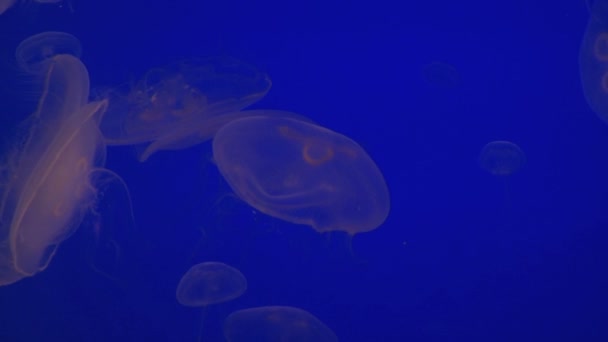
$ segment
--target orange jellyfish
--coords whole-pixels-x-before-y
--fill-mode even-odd
[[[595,113],[605,122],[608,123],[608,2],[604,0],[599,1],[594,1],[591,7],[589,20],[584,34],[579,53],[579,61],[580,75],[584,94],[587,102]]]
[[[183,62],[166,68],[152,70],[126,94],[118,90],[110,91],[104,96],[110,101],[110,106],[101,124],[101,129],[108,145],[125,145],[148,144],[140,155],[141,162],[157,151],[182,149],[210,139],[223,124],[245,115],[240,111],[262,98],[270,90],[271,82],[267,75],[246,64],[232,58],[218,57]]]
[[[205,316],[205,308],[210,305],[229,301],[239,297],[247,290],[247,281],[243,274],[235,268],[226,264],[219,262],[204,262],[193,266],[183,275],[177,287],[176,294],[177,301],[184,306],[195,307],[202,307],[201,328],[199,335],[199,340],[202,340],[203,332],[203,323]]]
[[[89,81],[87,69],[78,58],[69,54],[53,55],[51,47],[56,35],[43,33],[24,40],[18,49],[17,58],[21,56],[48,55],[47,59],[28,64],[28,60],[19,60],[27,71],[44,72],[44,90],[37,109],[27,121],[31,126],[27,135],[7,158],[0,188],[2,195],[0,202],[0,285],[9,284],[42,271],[48,266],[60,243],[70,236],[79,225],[85,213],[95,202],[97,193],[92,173],[104,164],[105,150],[102,137],[98,129],[98,124],[107,106],[106,101],[88,103]]]
[[[224,323],[224,334],[228,342],[245,342],[249,341],[268,342],[293,341],[306,342],[337,342],[338,339],[334,332],[316,317],[307,311],[298,308],[285,306],[268,306],[245,309],[234,312],[227,317]]]
[[[290,118],[274,117],[251,117],[240,119],[227,124],[218,131],[213,141],[213,155],[220,172],[237,195],[251,206],[264,213],[293,223],[309,225],[319,232],[343,231],[351,235],[375,229],[383,223],[388,215],[390,207],[389,193],[383,175],[369,155],[357,143],[345,136],[314,124]]]

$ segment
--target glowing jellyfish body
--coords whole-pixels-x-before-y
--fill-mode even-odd
[[[333,331],[312,314],[299,308],[283,306],[268,306],[241,310],[234,312],[227,317],[224,323],[224,334],[228,342],[246,342],[250,341],[267,342],[295,341],[302,342],[337,342],[338,339]]]
[[[484,146],[480,154],[479,161],[481,167],[490,173],[496,176],[508,176],[518,171],[525,163],[525,155],[521,149],[514,143],[507,141],[493,141]]]
[[[80,60],[73,55],[55,55],[42,62],[45,67],[39,66],[29,70],[46,70],[44,88],[37,110],[29,120],[31,128],[25,142],[9,158],[3,186],[3,195],[0,210],[0,284],[7,284],[44,270],[52,258],[59,244],[73,233],[80,223],[85,212],[95,201],[96,191],[91,179],[91,171],[104,163],[105,153],[102,137],[98,129],[98,124],[107,106],[106,101],[88,103],[89,87],[88,72]]]
[[[266,75],[239,61],[229,58],[210,58],[182,63],[173,67],[152,70],[132,89],[126,95],[118,91],[110,91],[106,95],[110,102],[110,107],[101,124],[101,129],[108,145],[129,145],[150,143],[139,157],[143,162],[156,151],[186,148],[211,138],[220,126],[239,117],[239,111],[257,101],[267,93],[271,86],[270,79]]]
[[[204,262],[193,266],[184,274],[179,283],[176,292],[176,297],[179,303],[185,306],[198,307],[202,307],[231,300],[240,296],[246,291],[247,285],[246,279],[240,271],[235,268],[220,262]]]
[[[593,110],[604,122],[608,123],[608,1],[604,0],[593,1],[589,21],[584,34],[579,53],[579,63],[580,73],[584,94],[588,103]]]
[[[213,155],[219,170],[236,194],[250,205],[264,213],[293,223],[310,225],[319,232],[344,231],[351,235],[373,230],[383,223],[389,213],[390,205],[389,193],[382,174],[374,162],[356,142],[342,135],[322,127],[295,119],[274,117],[249,117],[230,122],[219,130],[213,141]]]

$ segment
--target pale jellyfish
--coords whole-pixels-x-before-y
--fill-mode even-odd
[[[78,58],[69,54],[52,54],[49,49],[57,34],[52,33],[47,36],[50,40],[44,40],[44,33],[25,40],[18,49],[17,56],[20,65],[25,65],[25,70],[44,73],[43,93],[39,101],[37,110],[25,121],[31,125],[28,133],[7,158],[1,184],[2,197],[0,203],[0,285],[9,284],[42,271],[47,267],[60,243],[70,236],[80,224],[85,213],[95,202],[97,193],[91,173],[104,164],[105,150],[102,137],[98,129],[98,124],[107,106],[106,101],[88,103],[89,81],[87,69]],[[45,50],[43,54],[49,57],[45,60],[37,60],[31,65],[20,57],[40,54],[39,49]]]
[[[247,342],[251,341],[264,342],[279,342],[286,341],[309,342],[337,342],[338,339],[334,332],[316,317],[307,311],[298,308],[285,306],[267,306],[245,309],[234,312],[227,317],[224,323],[224,334],[228,342]]]
[[[226,264],[219,262],[204,262],[193,266],[187,271],[181,279],[177,287],[176,293],[176,297],[179,303],[185,306],[202,308],[201,329],[198,340],[202,340],[203,328],[203,323],[205,315],[205,308],[210,305],[229,301],[239,297],[247,290],[247,281],[243,274],[235,268]]]
[[[508,141],[494,141],[487,144],[483,147],[479,157],[479,163],[482,168],[493,175],[503,179],[505,203],[508,208],[511,204],[510,195],[509,177],[520,170],[524,165],[526,161],[525,155],[518,145]]]
[[[278,117],[250,117],[237,120],[227,124],[218,131],[213,141],[213,157],[221,173],[236,194],[251,206],[264,213],[293,223],[309,225],[318,232],[341,231],[346,232],[351,236],[376,229],[386,220],[390,209],[390,199],[388,189],[381,171],[362,147],[348,137],[319,126],[297,119]]]
[[[508,176],[520,170],[525,163],[526,158],[522,150],[514,143],[507,141],[494,141],[485,145],[480,153],[479,162],[481,167],[490,173],[496,176]]]
[[[144,144],[145,147],[139,158],[142,162],[156,151],[182,149],[210,139],[221,126],[237,118],[252,114],[241,110],[262,98],[270,90],[271,82],[267,75],[246,64],[235,59],[224,57],[216,57],[183,62],[166,68],[152,70],[129,91],[112,90],[101,96],[108,99],[110,104],[107,112],[101,124],[101,129],[108,145],[129,145]]]
[[[593,2],[591,7],[589,20],[584,34],[579,53],[579,60],[580,74],[585,98],[592,109],[604,122],[608,123],[608,1],[604,0],[598,0]]]

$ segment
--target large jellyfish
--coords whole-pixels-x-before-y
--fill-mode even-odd
[[[276,117],[251,117],[240,119],[227,124],[218,131],[213,141],[213,154],[219,170],[236,194],[250,205],[264,213],[293,223],[310,225],[319,232],[342,231],[352,235],[373,230],[383,223],[388,215],[390,207],[389,193],[383,175],[369,155],[357,143],[345,136],[319,126],[296,119]]]
[[[26,137],[7,158],[1,184],[2,197],[0,203],[0,285],[9,284],[42,271],[48,266],[59,244],[72,234],[81,222],[85,212],[95,203],[96,193],[92,172],[103,165],[105,157],[103,139],[98,129],[99,122],[107,106],[106,101],[88,103],[89,81],[87,69],[77,57],[67,54],[53,54],[52,46],[59,36],[68,39],[68,34],[42,33],[25,40],[17,50],[18,62],[31,72],[44,73],[44,89],[36,110],[27,121],[31,127]],[[23,60],[22,56],[44,56],[48,59]]]
[[[608,123],[608,1],[604,0],[595,0],[591,6],[590,17],[584,34],[579,53],[579,60],[580,74],[585,98],[592,109],[604,122]]]
[[[119,90],[112,90],[103,95],[110,103],[109,108],[101,124],[101,129],[108,145],[124,145],[149,144],[139,157],[142,162],[157,151],[186,148],[211,138],[222,125],[242,116],[256,114],[240,111],[262,98],[270,90],[271,82],[267,75],[258,71],[252,67],[235,59],[224,57],[216,57],[184,62],[162,69],[153,69],[127,93]]]
[[[285,306],[268,306],[245,309],[234,312],[227,317],[224,323],[224,333],[228,342],[245,342],[249,341],[268,342],[292,341],[305,342],[337,342],[338,339],[334,332],[316,317],[307,311],[298,308]]]
[[[220,303],[232,300],[242,295],[247,290],[247,281],[243,274],[235,268],[220,262],[204,262],[193,266],[184,274],[179,283],[176,292],[176,297],[179,303],[185,306],[198,307],[202,307],[201,329],[199,333],[199,340],[202,340],[203,328],[203,323],[205,316],[205,308],[209,305]]]

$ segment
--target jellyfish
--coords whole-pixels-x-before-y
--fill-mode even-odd
[[[108,145],[125,145],[148,144],[138,158],[143,162],[157,151],[180,149],[188,147],[209,139],[224,124],[242,116],[241,110],[262,98],[270,90],[271,82],[267,75],[246,64],[235,59],[224,57],[217,57],[182,62],[166,68],[152,70],[129,91],[111,90],[102,96],[109,100],[109,108],[101,124],[101,129]]]
[[[177,287],[176,294],[177,301],[184,306],[195,307],[202,307],[201,330],[199,333],[199,340],[202,340],[203,330],[202,332],[205,315],[205,308],[210,305],[229,301],[239,297],[247,290],[247,281],[243,274],[235,268],[220,262],[204,262],[193,266],[187,271],[181,279]]]
[[[514,143],[507,141],[493,141],[484,146],[480,154],[479,161],[480,165],[483,169],[496,176],[508,176],[520,170],[525,163],[525,156],[522,150]]]
[[[604,122],[608,123],[608,1],[603,0],[593,1],[590,11],[590,17],[584,34],[579,53],[579,61],[580,75],[584,94],[587,102],[592,109]]]
[[[288,341],[311,342],[337,342],[338,339],[334,332],[316,317],[307,311],[298,308],[286,306],[266,306],[241,310],[234,312],[227,317],[224,323],[224,335],[228,342],[245,342],[249,341],[270,342]]]
[[[213,139],[213,156],[220,172],[237,195],[254,208],[268,215],[294,223],[308,225],[319,232],[342,231],[351,235],[374,230],[384,222],[388,215],[390,207],[389,193],[383,175],[369,155],[356,142],[345,136],[311,123],[291,118],[258,116],[239,119],[223,126]]]
[[[48,31],[28,37],[20,43],[16,49],[15,54],[18,66],[23,70],[33,74],[39,73],[44,74],[44,70],[37,70],[37,69],[46,67],[45,61],[49,60],[53,56],[65,54],[80,58],[82,53],[82,48],[79,40],[74,36],[66,32],[54,31]]]
[[[511,206],[509,181],[508,180],[511,175],[517,172],[522,168],[526,161],[525,155],[518,145],[508,141],[494,141],[487,144],[483,147],[479,157],[479,166],[491,174],[502,179],[504,190],[504,202],[507,209]]]
[[[30,128],[22,143],[18,144],[6,159],[0,183],[2,196],[0,200],[0,285],[6,285],[36,274],[46,268],[53,257],[60,243],[70,236],[80,224],[85,213],[94,204],[97,192],[94,182],[94,174],[105,162],[105,149],[98,125],[107,107],[107,101],[88,102],[89,82],[87,69],[76,56],[69,54],[52,54],[49,49],[56,36],[53,32],[47,36],[43,33],[26,39],[18,49],[17,56],[21,65],[26,65],[26,71],[44,72],[44,91],[39,101],[37,110],[26,120]],[[41,48],[48,59],[32,61],[35,65],[26,64],[31,61],[20,59],[24,56],[32,56]]]

